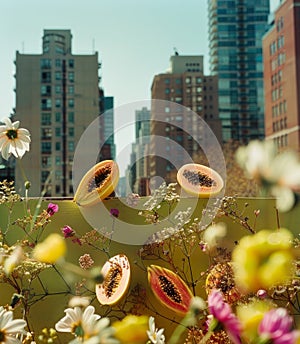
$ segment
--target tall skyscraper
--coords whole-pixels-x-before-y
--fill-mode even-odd
[[[186,56],[176,54],[170,58],[170,70],[165,73],[159,74],[154,77],[151,89],[152,93],[151,97],[153,101],[151,107],[151,138],[150,147],[151,157],[149,163],[150,173],[150,177],[159,176],[165,179],[167,183],[177,180],[174,174],[176,171],[175,166],[179,166],[191,161],[187,161],[188,157],[193,158],[198,154],[200,148],[196,141],[201,139],[206,135],[202,131],[203,127],[200,123],[200,117],[205,120],[212,130],[220,142],[221,140],[221,127],[218,115],[218,107],[217,76],[204,76],[203,63],[203,56]],[[175,144],[162,143],[159,137],[166,137],[170,143],[174,142]],[[172,103],[154,101],[158,99],[171,102]],[[198,115],[191,116],[191,110]]]
[[[218,75],[219,107],[219,115],[222,122],[222,128],[223,142],[231,139],[246,143],[252,139],[264,137],[264,99],[263,76],[262,43],[262,38],[268,27],[269,0],[208,0],[210,66],[212,75]]]
[[[128,181],[127,190],[127,194],[133,192],[138,194],[144,196],[149,194],[149,174],[147,170],[147,150],[150,140],[150,120],[151,114],[150,110],[146,107],[142,107],[142,109],[135,111],[135,140],[132,146],[130,158],[130,163],[126,171],[127,181]]]
[[[44,30],[42,41],[42,54],[26,54],[16,53],[16,98],[15,119],[21,120],[21,126],[30,129],[32,141],[30,151],[21,160],[28,179],[31,183],[30,195],[39,196],[44,188],[46,181],[50,180],[46,194],[50,196],[73,196],[72,179],[72,165],[74,150],[81,135],[86,128],[99,114],[99,103],[98,52],[88,55],[73,55],[71,42],[72,36],[70,30]],[[22,187],[23,183],[22,173],[17,166],[16,175],[16,182],[17,188]]]
[[[111,96],[104,96],[104,91],[101,87],[99,91],[100,100],[99,98],[100,116],[99,120],[100,124],[100,145],[101,149],[100,150],[99,161],[106,160],[114,160],[116,156],[116,149],[114,141],[114,98]]]
[[[276,10],[274,14],[271,28],[264,37],[263,41],[264,63],[265,107],[265,133],[267,139],[272,139],[279,149],[291,148],[300,152],[300,88],[299,84],[300,76],[300,0],[287,0],[282,2]]]

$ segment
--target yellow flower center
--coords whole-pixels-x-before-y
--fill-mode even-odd
[[[10,140],[14,140],[18,137],[18,133],[17,130],[13,129],[10,129],[6,131],[6,135]]]

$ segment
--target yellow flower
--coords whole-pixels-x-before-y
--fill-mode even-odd
[[[48,236],[42,243],[37,244],[33,251],[33,258],[41,262],[53,264],[54,263],[64,256],[66,252],[66,244],[64,238],[58,234],[54,233]]]
[[[143,315],[143,316],[128,315],[120,321],[115,322],[112,326],[116,329],[115,336],[119,341],[120,339],[121,344],[145,344],[148,339],[147,331],[148,329],[148,316]]]
[[[245,292],[255,292],[259,289],[267,289],[275,285],[287,282],[291,277],[293,273],[293,260],[292,243],[293,235],[286,229],[282,228],[275,231],[267,230],[263,230],[251,236],[247,236],[242,238],[234,250],[232,256],[234,273],[237,286]]]
[[[264,314],[276,306],[270,301],[266,300],[257,300],[255,299],[247,304],[241,304],[237,306],[236,311],[237,316],[240,321],[242,325],[242,336],[247,342],[253,341],[257,336],[257,329],[259,324],[263,318]]]

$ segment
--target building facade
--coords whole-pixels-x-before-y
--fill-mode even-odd
[[[280,150],[288,147],[300,152],[300,106],[299,102],[300,96],[300,0],[287,0],[282,2],[279,7],[275,10],[271,28],[264,37],[263,41],[264,63],[265,106],[265,133],[267,139],[272,139]]]
[[[149,162],[150,178],[157,176],[164,178],[167,183],[176,181],[176,170],[175,166],[180,166],[196,157],[200,149],[198,142],[204,139],[203,125],[201,125],[201,119],[206,121],[219,141],[221,142],[221,125],[218,115],[218,109],[217,76],[208,76],[204,75],[203,66],[203,56],[182,56],[176,54],[170,58],[170,70],[165,73],[159,74],[155,76],[152,84],[151,93],[152,102],[151,109],[151,135],[150,150],[151,156]],[[161,138],[167,138],[168,142],[165,141]],[[193,116],[190,111],[198,115]],[[162,100],[167,102],[155,101]]]
[[[42,54],[26,54],[16,53],[16,105],[14,118],[21,121],[21,126],[30,129],[32,140],[30,150],[22,159],[23,168],[26,172],[27,179],[31,182],[30,195],[38,197],[44,189],[47,196],[73,196],[72,175],[72,164],[74,152],[81,135],[87,127],[99,114],[99,101],[98,56],[97,52],[90,55],[73,55],[71,42],[72,36],[70,30],[44,30],[42,41]],[[18,190],[22,188],[24,182],[21,171],[16,167],[16,185]]]
[[[108,160],[115,160],[116,156],[116,148],[114,140],[114,98],[111,96],[104,96],[104,91],[101,87],[99,90],[99,101],[100,115],[99,119],[100,129],[100,154],[98,159],[99,161]]]
[[[264,100],[262,38],[268,27],[269,0],[208,0],[209,46],[211,75],[218,75],[219,109],[219,115],[222,122],[222,131],[223,141],[235,140],[245,143],[253,139],[264,137]]]

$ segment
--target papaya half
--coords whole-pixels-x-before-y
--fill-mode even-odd
[[[224,186],[224,182],[222,178],[216,171],[211,168],[204,165],[191,163],[184,165],[178,170],[177,175],[177,180],[179,185],[188,193],[192,195],[196,196],[200,198],[208,198],[217,194],[220,193]]]
[[[89,206],[93,205],[111,195],[116,187],[118,183],[119,179],[119,169],[117,163],[112,160],[106,160],[100,162],[91,168],[84,176],[80,182],[78,187],[74,196],[74,201],[80,206]]]
[[[105,305],[112,305],[118,303],[127,291],[129,286],[130,278],[131,271],[129,261],[126,255],[122,254],[119,254],[109,259],[102,267],[101,273],[104,279],[102,283],[96,285],[95,289],[97,298],[100,304]]]
[[[156,265],[152,265],[147,268],[148,272],[148,280],[151,288],[154,294],[159,301],[164,305],[176,313],[181,315],[185,315],[188,311],[193,295],[191,291],[183,280],[176,274],[172,271],[166,268]]]

